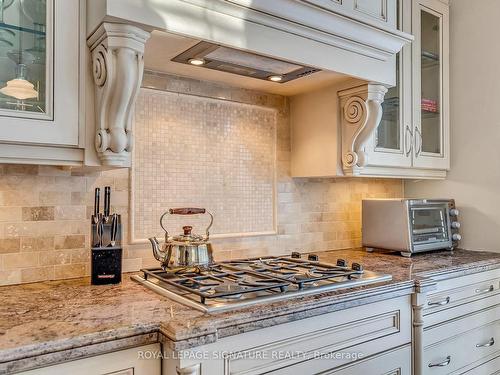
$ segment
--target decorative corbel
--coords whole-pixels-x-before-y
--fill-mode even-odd
[[[91,51],[92,69],[95,86],[95,97],[96,127],[95,146],[99,157],[103,165],[129,167],[131,160],[130,153],[133,146],[132,117],[133,109],[142,80],[144,63],[143,59],[145,43],[151,34],[133,25],[112,23],[102,23],[96,31],[88,38],[87,43]]]
[[[365,150],[365,146],[378,127],[382,116],[382,103],[387,89],[385,86],[377,84],[365,84],[347,90],[339,91],[341,118],[342,156],[343,171],[347,175],[354,175],[359,174],[359,170],[368,165],[368,156]]]

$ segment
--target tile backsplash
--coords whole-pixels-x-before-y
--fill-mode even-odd
[[[274,207],[276,149],[276,126],[278,119],[278,109],[215,98],[200,97],[196,95],[161,91],[143,88],[139,93],[135,114],[135,138],[132,175],[133,179],[132,200],[134,206],[131,211],[133,239],[146,239],[153,235],[162,236],[162,231],[157,221],[166,209],[173,207],[202,207],[217,215],[210,234],[221,235],[261,234],[275,232]],[[180,229],[183,225],[190,224],[198,231],[207,224],[207,217],[193,216],[168,216],[168,227]]]
[[[129,171],[124,169],[99,172],[80,172],[66,168],[42,166],[0,165],[0,285],[77,277],[88,275],[90,270],[89,255],[90,241],[89,237],[94,187],[108,185],[112,186],[112,209],[122,215],[125,243],[129,238],[128,224],[129,212]],[[216,260],[231,258],[286,253],[293,250],[314,251],[345,248],[359,246],[361,235],[360,222],[361,199],[367,197],[398,197],[403,195],[401,180],[354,178],[320,179],[291,179],[289,171],[290,143],[289,135],[287,99],[280,96],[258,93],[247,90],[182,78],[146,72],[142,86],[177,93],[187,93],[210,99],[223,97],[233,102],[260,106],[278,110],[276,126],[276,234],[270,235],[217,239],[213,240]],[[135,271],[142,267],[150,267],[157,264],[153,257],[148,243],[124,245],[124,271]],[[132,217],[136,220],[139,208],[135,207]],[[156,178],[153,172],[146,178]],[[215,212],[216,217],[224,212]],[[134,195],[142,193],[135,190]],[[159,218],[153,217],[153,223]]]

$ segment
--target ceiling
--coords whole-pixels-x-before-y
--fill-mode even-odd
[[[348,76],[339,73],[328,71],[322,71],[284,83],[277,83],[209,69],[175,62],[170,60],[201,41],[181,36],[158,31],[153,31],[151,37],[147,42],[144,56],[146,69],[155,71],[183,76],[201,80],[210,81],[227,84],[233,86],[287,96],[291,96],[328,86],[348,78]]]

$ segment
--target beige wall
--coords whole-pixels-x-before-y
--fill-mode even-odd
[[[112,189],[112,210],[122,214],[125,225],[125,243],[128,238],[129,190],[129,171],[125,169],[111,171],[82,173],[54,167],[11,165],[0,165],[0,285],[84,276],[89,274],[90,220],[92,209],[94,187],[110,185]],[[210,85],[199,81],[145,74],[144,85],[180,92],[188,92],[211,97],[223,94],[237,101],[275,107],[277,103],[282,103],[277,129],[277,235],[214,240],[215,260],[287,253],[294,251],[316,251],[360,246],[361,199],[365,197],[398,197],[402,195],[402,184],[400,180],[362,179],[291,179],[290,174],[290,134],[287,117],[287,102],[285,98],[217,85]],[[124,271],[131,271],[159,265],[152,256],[149,244],[124,245]]]
[[[413,181],[405,183],[405,192],[406,196],[437,197],[454,197],[461,212],[462,233],[463,239],[460,246],[468,249],[500,251],[500,217],[498,213],[500,209],[500,125],[497,121],[500,117],[500,51],[497,40],[500,30],[498,19],[500,12],[500,1],[496,0],[471,1],[467,0],[452,0],[450,10],[450,48],[451,170],[446,181]]]

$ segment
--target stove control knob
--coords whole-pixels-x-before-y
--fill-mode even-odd
[[[346,267],[348,266],[348,262],[346,260],[342,259],[337,259],[337,261],[336,265],[340,267]]]
[[[291,257],[292,258],[297,259],[301,258],[301,254],[298,252],[292,252]]]
[[[451,227],[455,229],[459,229],[461,226],[460,222],[454,221],[451,223]]]
[[[309,261],[318,262],[319,260],[319,259],[318,255],[314,254],[310,254],[308,255],[308,259]]]
[[[361,271],[359,272],[363,271],[363,268],[361,264],[359,263],[352,263],[352,270],[355,271]]]
[[[455,232],[452,236],[452,240],[455,241],[459,241],[463,238],[462,237],[460,234],[456,233]]]
[[[459,214],[459,210],[455,208],[452,209],[451,208],[449,212],[450,216],[458,216]]]

